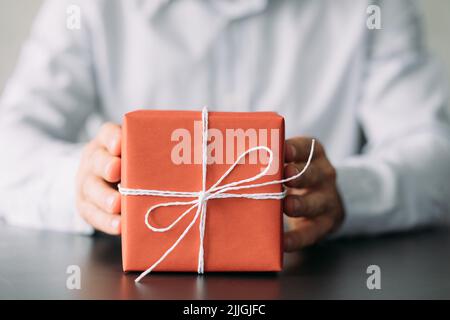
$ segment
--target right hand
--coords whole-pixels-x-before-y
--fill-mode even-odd
[[[96,229],[112,235],[119,235],[121,232],[121,198],[119,193],[116,188],[116,183],[120,182],[121,172],[121,126],[111,123],[106,123],[101,128],[97,136],[84,147],[76,179],[77,186],[76,191],[76,205],[79,213],[84,220]]]

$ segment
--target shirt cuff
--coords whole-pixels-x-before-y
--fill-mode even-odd
[[[377,234],[384,230],[384,225],[389,222],[390,214],[395,208],[397,204],[396,199],[396,189],[395,180],[389,167],[378,161],[372,161],[367,157],[362,156],[350,158],[341,164],[336,166],[337,178],[337,185],[343,204],[345,212],[345,217],[342,225],[332,236],[332,238],[345,236]]]
[[[79,214],[76,208],[76,172],[77,174],[82,149],[82,145],[76,145],[68,148],[64,154],[55,163],[56,169],[53,181],[50,188],[48,201],[49,211],[56,214],[51,217],[55,221],[48,221],[48,225],[53,229],[60,231],[90,235],[94,233],[94,228],[86,222]]]

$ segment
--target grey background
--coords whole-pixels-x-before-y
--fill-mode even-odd
[[[0,0],[0,92],[2,92],[5,84],[13,69],[20,50],[21,44],[28,34],[33,18],[43,1],[41,0]],[[450,68],[450,1],[444,0],[422,0],[422,4],[424,15],[430,50],[441,60],[449,74]]]

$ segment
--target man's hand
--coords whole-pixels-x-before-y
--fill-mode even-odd
[[[111,234],[118,235],[121,231],[120,221],[121,203],[120,194],[116,189],[114,184],[120,181],[121,171],[121,130],[120,126],[110,123],[106,123],[101,128],[96,138],[87,144],[83,151],[79,168],[77,174],[77,196],[76,203],[79,214],[91,225],[98,230]]]
[[[344,217],[344,210],[336,185],[336,171],[327,158],[323,146],[316,140],[314,155],[311,162],[310,166],[302,176],[285,184],[288,188],[288,194],[284,201],[284,212],[291,217],[288,222],[292,229],[285,233],[285,251],[294,251],[313,244],[338,228],[342,222]],[[308,158],[312,142],[311,138],[298,137],[286,140],[285,159],[285,178],[291,177],[299,173],[305,166]]]

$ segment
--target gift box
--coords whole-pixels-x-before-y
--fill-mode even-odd
[[[144,271],[161,259],[153,271],[172,271],[195,272],[199,270],[199,254],[203,249],[202,262],[204,271],[279,271],[282,267],[282,199],[263,199],[239,197],[212,197],[205,201],[203,237],[202,232],[202,216],[195,218],[198,206],[182,217],[182,213],[199,200],[189,193],[203,191],[203,163],[206,159],[205,189],[209,189],[227,172],[242,153],[256,146],[264,146],[274,152],[271,164],[268,152],[261,148],[245,155],[218,185],[222,186],[266,173],[256,180],[239,184],[239,187],[282,179],[284,143],[284,120],[280,115],[270,112],[209,112],[206,125],[200,111],[172,111],[140,110],[125,114],[122,131],[122,175],[120,187],[124,190],[130,189],[130,193],[122,196],[122,250],[124,271]],[[237,190],[229,190],[223,194],[278,194],[283,191],[280,183]],[[169,230],[155,232],[149,228],[149,224],[162,230],[177,221]],[[169,202],[190,202],[192,204],[163,206]],[[208,143],[205,149],[203,143],[205,124]],[[138,190],[154,190],[151,195],[139,193]],[[170,191],[177,192],[178,197],[167,195]],[[179,239],[178,243],[169,253],[167,252]],[[185,233],[191,223],[191,228]]]

